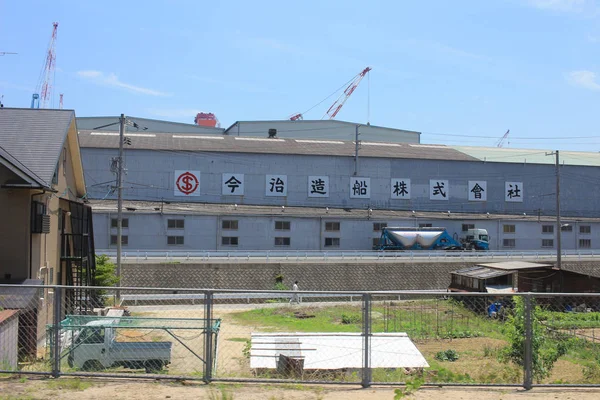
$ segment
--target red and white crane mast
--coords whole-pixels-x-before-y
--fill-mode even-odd
[[[40,74],[40,78],[36,87],[36,92],[32,97],[32,109],[36,100],[39,98],[38,108],[47,108],[51,101],[56,61],[56,52],[55,48],[57,35],[58,22],[54,22],[52,33],[45,60],[45,64]]]
[[[359,73],[343,92],[333,105],[327,110],[326,115],[329,116],[329,119],[334,119],[341,109],[345,103],[355,90],[358,86],[361,81],[371,69],[370,67],[366,67],[363,71]]]

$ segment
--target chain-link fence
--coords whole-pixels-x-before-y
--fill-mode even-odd
[[[132,288],[89,288],[89,299],[69,295],[74,287],[0,285],[0,373],[186,379],[200,379],[206,381],[257,381],[353,384],[357,385],[419,383],[442,385],[509,385],[531,387],[537,385],[600,385],[600,294],[501,293],[391,292],[352,292],[254,291]],[[80,306],[91,301],[95,307],[92,313]]]

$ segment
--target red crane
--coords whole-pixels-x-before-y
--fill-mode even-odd
[[[51,101],[54,78],[55,64],[56,59],[55,46],[57,35],[58,22],[54,22],[52,33],[45,60],[44,66],[40,74],[40,78],[36,87],[36,92],[32,98],[32,108],[34,108],[34,103],[37,98],[38,100],[38,92],[39,94],[38,106],[45,109]]]
[[[356,75],[356,76],[332,106],[328,110],[325,114],[329,116],[329,119],[334,119],[348,99],[356,89],[361,81],[365,76],[371,69],[370,67],[366,67],[363,71]]]
[[[372,68],[366,67],[365,69],[355,76],[348,82],[343,85],[349,84],[339,97],[334,103],[327,111],[325,115],[329,117],[329,119],[334,119],[348,99],[356,89],[361,81]],[[319,105],[341,89],[340,87],[333,93],[313,107],[303,113],[294,114],[288,118],[292,121],[302,120],[304,114]]]

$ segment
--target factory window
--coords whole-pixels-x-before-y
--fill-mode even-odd
[[[183,245],[184,243],[184,236],[167,236],[167,244],[170,245]]]
[[[516,243],[515,239],[503,239],[503,247],[510,248],[514,248]]]
[[[542,247],[550,247],[550,248],[554,247],[554,240],[552,239],[542,239]]]
[[[340,238],[325,238],[325,247],[339,247],[340,243]]]
[[[542,233],[548,234],[553,233],[554,233],[554,225],[542,225]]]
[[[379,223],[375,222],[377,223],[373,223],[373,231],[381,231],[383,227],[384,228],[387,227],[387,223]]]
[[[475,224],[462,224],[462,230],[463,232],[467,232],[470,229],[475,229]]]
[[[579,248],[591,248],[591,239],[579,239]]]
[[[591,226],[587,225],[581,225],[579,230],[581,234],[590,234],[591,232]]]
[[[275,230],[290,230],[291,228],[291,222],[289,221],[275,221]]]
[[[561,227],[561,231],[564,232],[572,232],[573,230],[573,226],[571,225],[562,225]]]
[[[325,225],[325,231],[340,231],[340,222],[326,222]]]
[[[184,219],[168,219],[168,228],[171,229],[184,229],[185,221]]]
[[[515,225],[503,225],[503,233],[515,233],[516,231]]]
[[[222,245],[227,246],[237,246],[238,244],[238,237],[222,237]]]
[[[122,235],[121,238],[121,244],[124,245],[128,245],[128,236],[126,235]],[[117,235],[111,235],[111,245],[117,245]]]
[[[222,223],[222,229],[225,230],[237,230],[238,228],[238,221],[236,220],[223,220]]]
[[[275,246],[290,246],[291,242],[291,241],[290,237],[275,237],[275,241],[274,242]]]
[[[128,218],[122,218],[122,228],[128,228],[129,226],[129,222]],[[111,228],[117,228],[118,223],[118,219],[116,218],[112,218],[111,221]]]
[[[419,228],[426,228],[434,226],[431,224],[433,223],[420,223],[419,226]]]

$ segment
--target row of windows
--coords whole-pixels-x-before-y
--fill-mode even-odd
[[[512,248],[516,247],[516,239],[505,239],[507,238],[503,239],[503,247],[508,248]],[[579,239],[579,248],[591,248],[591,239]],[[553,248],[554,246],[554,239],[542,239],[542,247],[545,248]]]
[[[168,229],[185,229],[185,219],[167,219]],[[238,220],[222,220],[222,230],[238,230]],[[287,231],[291,230],[291,221],[275,221],[275,230]],[[340,222],[325,222],[325,231],[340,231]],[[506,223],[503,227],[503,233],[516,233],[516,225]],[[542,233],[547,234],[553,234],[555,225],[542,225]],[[579,230],[580,234],[591,234],[591,226],[587,225],[580,225]],[[373,231],[380,231],[387,226],[387,223],[375,222],[373,225]],[[462,224],[462,231],[465,232],[475,228],[475,224]],[[565,225],[561,227],[561,231],[566,232],[572,232],[573,229],[572,225]],[[122,218],[122,228],[129,228],[129,218]],[[423,228],[432,227],[432,223],[420,223],[418,227]],[[117,219],[111,219],[111,228],[117,228]]]
[[[167,245],[185,245],[184,236],[167,236]],[[222,246],[237,246],[239,243],[239,237],[227,237],[223,236],[221,242]],[[274,237],[274,246],[291,246],[291,237]],[[339,247],[340,242],[340,238],[325,238],[325,247]],[[117,235],[111,235],[111,245],[117,245]],[[122,245],[128,245],[128,235],[122,235]],[[378,238],[373,240],[379,240]]]
[[[542,225],[542,233],[546,234],[550,234],[554,233],[555,225]],[[587,225],[579,225],[579,234],[591,234],[591,226]],[[503,233],[516,233],[516,225],[503,225]],[[562,225],[561,228],[561,232],[573,232],[573,225]],[[465,226],[463,225],[463,231]]]

